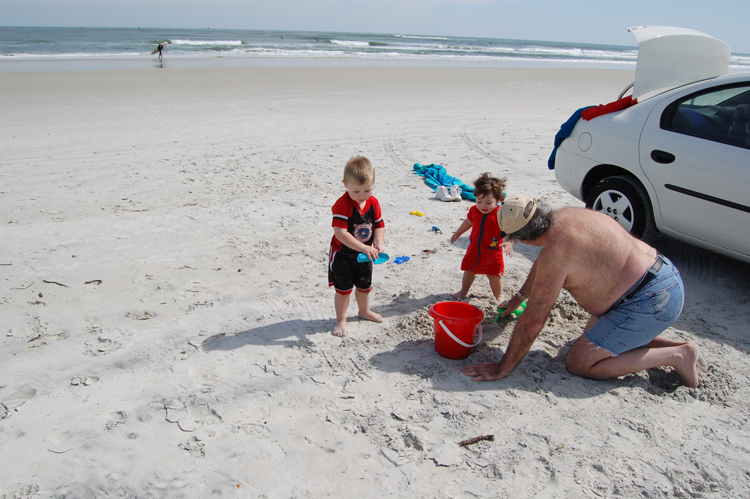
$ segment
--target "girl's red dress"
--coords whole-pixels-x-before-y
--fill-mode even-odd
[[[499,206],[490,213],[485,215],[480,212],[476,206],[472,206],[466,218],[473,222],[470,237],[470,244],[461,265],[461,270],[483,275],[500,276],[504,275],[504,259],[501,245],[503,241],[497,218]]]

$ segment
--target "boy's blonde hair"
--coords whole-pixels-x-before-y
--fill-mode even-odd
[[[344,169],[343,182],[348,183],[352,183],[360,185],[367,184],[374,184],[375,180],[375,173],[374,168],[370,161],[366,158],[358,155],[349,159]]]
[[[502,202],[505,198],[504,190],[507,179],[503,178],[492,177],[490,173],[483,173],[479,178],[474,181],[475,190],[474,191],[475,196],[484,196],[491,193],[495,199]]]

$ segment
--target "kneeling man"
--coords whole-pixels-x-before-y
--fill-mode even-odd
[[[583,208],[568,208],[552,211],[542,202],[527,196],[509,196],[504,202],[498,215],[500,227],[507,235],[507,240],[515,240],[542,248],[525,282],[507,304],[506,316],[528,298],[528,306],[517,322],[506,351],[499,363],[485,363],[467,367],[461,371],[475,380],[492,380],[506,378],[522,360],[543,328],[548,315],[563,288],[567,290],[585,311],[592,315],[583,333],[573,345],[566,358],[567,369],[573,374],[592,379],[609,379],[660,366],[672,366],[687,386],[695,388],[699,383],[699,371],[703,368],[697,345],[664,338],[658,335],[672,325],[681,313],[684,302],[684,288],[679,272],[669,260],[647,244],[633,237],[613,219],[604,214]]]

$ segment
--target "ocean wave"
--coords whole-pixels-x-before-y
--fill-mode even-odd
[[[176,39],[168,43],[175,45],[200,46],[239,46],[243,44],[242,40],[185,40]]]
[[[367,51],[360,50],[346,51],[339,49],[320,50],[304,45],[299,45],[294,48],[287,46],[282,47],[245,45],[232,47],[210,47],[197,51],[184,51],[174,50],[166,52],[170,59],[222,58],[273,58],[348,59],[357,60],[452,61],[505,62],[552,63],[599,66],[603,64],[625,67],[634,66],[636,61],[601,58],[595,59],[586,56],[578,57],[571,53],[564,56],[548,55],[542,58],[538,55],[510,50],[504,53],[481,50],[470,52],[463,50],[409,50],[405,47],[372,47]],[[150,57],[150,52],[107,52],[94,53],[84,52],[49,54],[38,54],[20,53],[0,55],[0,60],[36,60],[47,59],[52,60],[113,59],[128,59]]]
[[[597,49],[590,49],[575,47],[566,48],[562,47],[552,47],[530,46],[517,49],[519,53],[532,54],[548,56],[571,57],[587,59],[622,59],[635,61],[637,58],[637,50],[627,51],[612,51]]]
[[[415,39],[432,40],[447,40],[450,38],[444,37],[426,36],[404,35],[399,35],[397,34],[392,36],[399,38]]]
[[[332,38],[331,43],[339,45],[357,47],[365,47],[369,46],[369,42],[360,41],[346,40],[341,40],[333,39]]]
[[[584,57],[546,58],[542,60],[531,55],[513,54],[499,55],[478,52],[474,54],[458,53],[442,53],[406,52],[398,50],[386,50],[366,52],[361,51],[349,52],[343,52],[339,50],[323,50],[309,49],[289,50],[285,48],[255,47],[238,48],[222,53],[222,57],[292,58],[330,59],[334,58],[343,59],[375,60],[452,61],[458,62],[466,60],[482,62],[490,62],[495,61],[509,63],[515,62],[534,63],[545,62],[576,66],[581,65],[595,67],[603,65],[626,68],[635,66],[635,61],[621,60],[594,60]]]
[[[104,59],[119,59],[140,58],[147,54],[143,52],[99,52],[95,53],[85,52],[74,52],[50,54],[33,54],[20,52],[22,53],[18,53],[0,54],[0,60],[71,60]]]
[[[742,67],[746,68],[750,66],[750,55],[732,55],[730,58],[730,65],[738,67]]]

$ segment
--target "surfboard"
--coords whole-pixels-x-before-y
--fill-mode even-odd
[[[168,42],[164,41],[166,42],[161,42],[151,53],[151,55],[155,54],[159,51],[159,47],[161,46],[163,50],[168,44]]]

